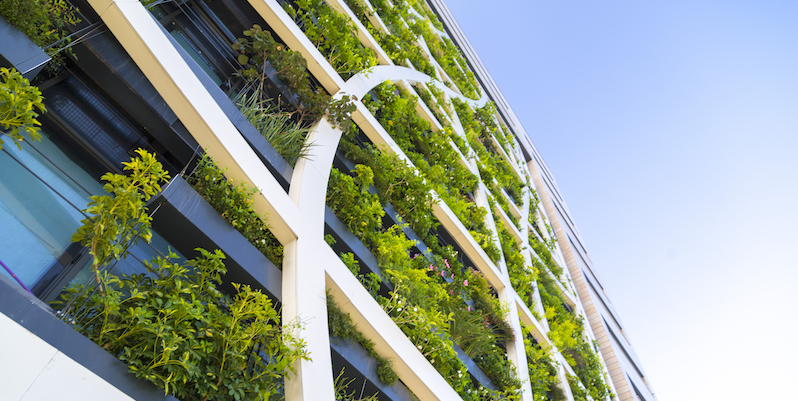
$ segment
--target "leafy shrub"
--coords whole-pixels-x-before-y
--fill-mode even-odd
[[[486,280],[479,274],[466,269],[453,259],[447,259],[455,256],[452,249],[433,244],[432,262],[417,254],[410,258],[409,251],[415,244],[406,237],[398,224],[385,229],[381,225],[383,213],[378,196],[369,192],[373,176],[371,168],[357,164],[351,177],[333,169],[328,190],[328,204],[352,231],[375,255],[386,276],[394,287],[390,298],[376,297],[397,324],[455,389],[466,399],[472,400],[479,396],[488,399],[511,398],[521,386],[503,350],[495,345],[497,341],[513,340],[513,332],[503,318],[508,312],[492,292]],[[464,373],[465,367],[454,352],[452,341],[459,343],[503,391],[497,392],[477,389]],[[342,259],[367,287],[374,284],[361,275],[351,254],[342,254]],[[383,194],[390,191],[378,187],[378,193]]]
[[[602,365],[597,353],[598,349],[596,344],[591,345],[584,337],[584,324],[582,318],[565,307],[565,302],[557,290],[554,280],[544,272],[540,272],[538,279],[539,291],[545,310],[546,317],[551,327],[548,335],[552,342],[560,351],[566,360],[572,367],[589,395],[595,400],[605,399],[611,393],[609,388],[604,381]],[[571,384],[572,390],[576,388]]]
[[[42,103],[43,99],[41,93],[37,87],[32,85],[15,69],[0,68],[0,127],[15,143],[19,147],[24,138],[24,133],[28,134],[32,141],[41,140],[40,127],[41,123],[36,119],[40,113],[44,113],[46,109]],[[0,150],[4,142],[0,138]]]
[[[293,95],[278,99],[282,106],[287,105],[291,106],[299,121],[303,121],[308,126],[320,120],[324,115],[328,115],[329,121],[345,131],[352,129],[348,119],[355,106],[351,104],[349,96],[345,96],[341,99],[334,99],[322,89],[316,88],[311,84],[307,70],[307,61],[299,52],[288,49],[285,45],[276,41],[269,31],[265,31],[257,24],[250,29],[243,31],[244,37],[239,39],[232,47],[239,53],[238,60],[243,67],[239,72],[245,79],[255,83],[255,92],[259,99],[265,101],[262,97],[262,88],[269,76],[265,74],[269,65],[273,66],[278,76],[288,87]]]
[[[567,399],[557,377],[557,369],[558,363],[553,360],[551,356],[551,349],[548,347],[543,347],[535,341],[531,334],[531,329],[524,325],[522,328],[525,338],[525,348],[528,365],[528,370],[532,392],[535,401],[563,401]]]
[[[485,223],[486,209],[477,205],[473,201],[472,193],[476,190],[479,179],[460,163],[460,157],[452,146],[444,132],[433,132],[428,122],[419,117],[415,109],[418,100],[407,91],[386,82],[374,88],[372,92],[376,96],[363,100],[366,105],[421,173],[428,184],[462,222],[490,258],[494,261],[498,261],[501,255],[494,242],[493,235]]]
[[[106,182],[104,189],[108,194],[91,196],[85,213],[92,216],[80,221],[83,225],[72,235],[72,241],[87,247],[93,258],[92,267],[98,284],[100,284],[100,270],[111,261],[125,257],[128,253],[128,246],[141,238],[148,242],[151,237],[150,227],[152,218],[148,214],[144,203],[160,191],[160,185],[168,180],[169,176],[154,155],[142,149],[136,149],[138,157],[124,163],[123,171],[130,171],[129,175],[106,173],[100,178]]]
[[[94,259],[93,266],[100,291],[93,291],[89,285],[71,285],[56,304],[62,307],[61,315],[90,339],[127,364],[133,374],[154,383],[168,393],[185,400],[223,400],[280,397],[283,377],[297,359],[308,359],[303,341],[282,333],[279,316],[267,295],[232,282],[236,294],[230,297],[217,290],[226,271],[223,252],[198,249],[201,256],[182,265],[174,262],[175,254],[144,262],[146,273],[117,277],[106,271],[100,273],[100,267],[127,254],[127,248],[137,237],[150,238],[150,219],[144,202],[160,190],[160,184],[169,177],[153,155],[138,149],[139,157],[123,164],[129,176],[108,173],[104,175],[106,195],[93,196],[85,212],[93,216],[84,220],[73,239],[89,247]]]
[[[294,0],[293,4],[284,3],[284,9],[291,16],[313,44],[319,50],[342,77],[346,79],[359,72],[369,69],[377,64],[376,56],[372,50],[363,46],[358,39],[357,28],[353,22],[346,16],[333,9],[322,0]]]
[[[130,371],[140,378],[153,382],[166,392],[184,400],[268,399],[281,393],[283,377],[297,359],[309,359],[303,342],[282,332],[279,315],[266,295],[247,286],[233,284],[237,292],[233,297],[226,296],[217,289],[226,270],[222,261],[224,257],[221,251],[210,252],[198,248],[202,256],[183,265],[171,261],[176,255],[145,262],[148,274],[115,276],[105,272],[103,278],[104,292],[91,292],[79,287],[70,287],[61,304],[85,305],[74,316],[75,328],[112,354],[129,365]]]

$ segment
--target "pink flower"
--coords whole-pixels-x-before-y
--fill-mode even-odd
[[[445,271],[441,271],[441,276],[444,277],[445,277]]]
[[[449,293],[451,295],[453,295],[453,290],[450,290]]]
[[[469,284],[467,279],[466,279],[463,284],[467,287]]]
[[[431,264],[430,263],[429,269],[430,271],[435,270],[434,266]]]
[[[451,279],[454,279],[454,275],[452,272],[451,277]]]
[[[467,309],[470,313],[471,310],[471,308],[470,304],[467,308]]]
[[[449,263],[447,259],[444,259],[445,264],[447,267],[448,268],[450,267]]]
[[[419,255],[417,252],[413,257],[413,259],[416,259]]]

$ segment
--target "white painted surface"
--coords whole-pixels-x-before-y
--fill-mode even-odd
[[[0,400],[5,401],[23,400],[28,401],[92,401],[110,401],[114,400],[127,401],[132,399],[80,364],[76,362],[5,315],[0,314],[0,332],[2,336],[0,343]]]

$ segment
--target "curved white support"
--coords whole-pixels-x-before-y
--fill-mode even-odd
[[[295,333],[306,342],[312,361],[297,361],[295,367],[297,374],[286,379],[286,398],[294,400],[319,400],[332,398],[332,378],[326,305],[325,269],[327,279],[332,280],[336,288],[353,288],[352,284],[340,282],[343,268],[335,253],[325,251],[328,246],[324,242],[324,213],[328,181],[342,132],[324,118],[313,128],[305,143],[313,145],[313,157],[299,159],[293,173],[289,196],[296,205],[302,218],[297,228],[297,240],[286,245],[283,266],[283,319],[286,324],[300,320],[304,329]],[[404,368],[411,359],[415,366],[426,360],[412,346],[407,348],[407,340],[394,329],[388,339],[382,336],[385,330],[371,330],[372,340],[389,355],[401,349],[398,373],[417,394],[434,394],[440,399],[452,399],[453,392],[433,368],[422,377],[414,369]],[[376,66],[368,71],[357,74],[342,85],[334,97],[339,99],[347,95],[360,99],[382,82],[431,83],[431,77],[416,70],[399,66]],[[497,267],[490,263],[482,267],[492,284],[499,290],[507,285]],[[358,115],[352,115],[357,124],[380,126],[358,101]],[[385,320],[384,312],[371,311],[373,318],[361,320],[366,326],[377,319]],[[435,210],[445,210],[453,224],[460,223],[444,204],[439,204]],[[397,144],[388,142],[389,148],[401,152]],[[517,362],[521,348],[514,347]],[[483,251],[477,246],[473,246],[475,252]],[[483,254],[474,259],[487,259]],[[463,226],[453,232],[465,231]],[[387,141],[391,138],[384,132]]]

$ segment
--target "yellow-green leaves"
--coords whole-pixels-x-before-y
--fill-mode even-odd
[[[36,118],[47,110],[42,103],[43,99],[41,93],[37,87],[33,86],[15,69],[0,68],[0,126],[19,148],[24,139],[26,133],[33,142],[41,139],[40,128],[41,124]],[[4,142],[0,138],[0,150]]]
[[[147,213],[145,202],[160,191],[160,185],[169,179],[168,173],[154,155],[142,149],[135,150],[139,157],[123,164],[128,175],[106,173],[101,179],[108,182],[103,186],[108,195],[96,195],[91,197],[87,208],[83,211],[91,217],[82,220],[82,225],[72,237],[72,241],[88,247],[93,259],[92,266],[99,284],[100,280],[99,270],[104,266],[114,260],[122,258],[127,254],[129,246],[141,238],[148,242],[151,238],[150,227],[151,218]]]

